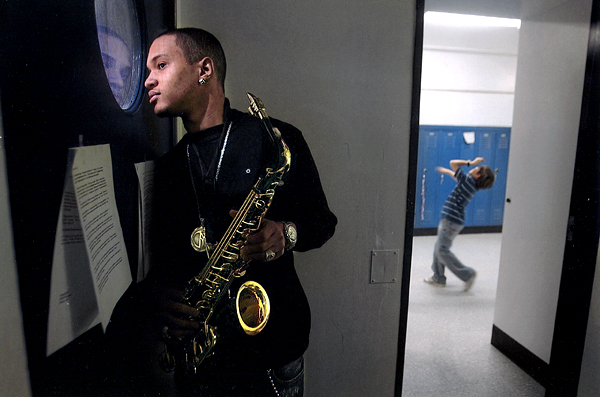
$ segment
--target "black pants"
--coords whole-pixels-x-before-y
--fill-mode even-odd
[[[302,397],[304,389],[304,361],[302,356],[297,359],[281,367],[273,369],[251,368],[242,368],[238,365],[234,365],[228,368],[223,368],[218,371],[209,371],[195,375],[177,375],[176,380],[178,397],[196,396],[209,397],[261,397],[266,396],[293,397]]]

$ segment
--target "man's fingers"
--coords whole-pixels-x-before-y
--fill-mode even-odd
[[[193,336],[197,331],[198,330],[186,330],[178,329],[168,328],[167,332],[169,336],[174,337],[180,339]]]

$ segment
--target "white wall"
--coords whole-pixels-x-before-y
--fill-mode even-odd
[[[366,2],[359,0],[305,1],[271,0],[213,2],[205,0],[178,0],[178,26],[199,26],[213,33],[221,40],[228,58],[226,92],[234,107],[247,109],[245,92],[249,91],[262,98],[270,116],[288,121],[302,130],[315,158],[330,206],[339,219],[336,235],[322,249],[296,255],[296,265],[311,304],[313,317],[311,343],[307,355],[307,396],[393,396],[396,366],[401,281],[377,284],[370,284],[371,250],[397,249],[400,257],[389,262],[389,270],[401,275],[407,189],[415,8],[414,0]]]
[[[519,29],[514,28],[484,27],[446,26],[430,22],[425,18],[420,117],[420,125],[485,126],[510,127],[512,122]]]
[[[505,207],[502,244],[494,323],[499,328],[542,360],[549,363],[563,257],[573,173],[577,135],[579,126],[591,7],[591,0],[567,0],[559,4],[537,1],[528,2],[521,26],[515,98],[515,108],[512,132],[506,197],[512,200]]]
[[[6,174],[4,136],[2,128],[2,120],[0,115],[0,249],[0,352],[2,359],[0,363],[0,396],[30,396],[31,394],[22,319],[18,285],[17,269],[14,252],[12,228]]]

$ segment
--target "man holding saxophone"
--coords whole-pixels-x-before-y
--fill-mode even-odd
[[[148,309],[156,314],[155,328],[161,330],[167,349],[159,360],[166,371],[174,370],[178,391],[182,394],[195,393],[212,396],[270,395],[301,396],[303,392],[303,354],[308,345],[310,326],[310,308],[294,267],[293,250],[304,251],[320,247],[333,235],[338,220],[329,209],[312,155],[300,131],[288,124],[268,117],[259,98],[248,95],[258,114],[252,115],[231,109],[224,93],[226,62],[221,45],[213,35],[202,30],[189,28],[168,32],[158,37],[150,47],[147,64],[149,74],[145,84],[155,114],[161,117],[180,117],[187,132],[180,142],[157,162],[155,181],[153,260],[154,266],[145,282]],[[260,326],[241,327],[243,317],[266,317]],[[206,349],[207,354],[195,354]]]

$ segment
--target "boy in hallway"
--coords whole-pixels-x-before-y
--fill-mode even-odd
[[[450,250],[453,241],[463,228],[465,221],[465,208],[478,190],[491,188],[495,181],[495,174],[489,166],[479,166],[466,173],[462,170],[462,166],[478,165],[486,160],[482,157],[477,157],[474,161],[457,159],[450,161],[451,170],[443,167],[436,167],[437,172],[451,176],[456,180],[457,184],[447,199],[442,210],[442,218],[438,227],[437,241],[435,245],[432,268],[434,275],[423,280],[427,283],[439,287],[445,287],[446,279],[444,272],[446,266],[460,279],[465,282],[464,291],[468,291],[472,286],[477,275],[475,270],[464,265]]]

